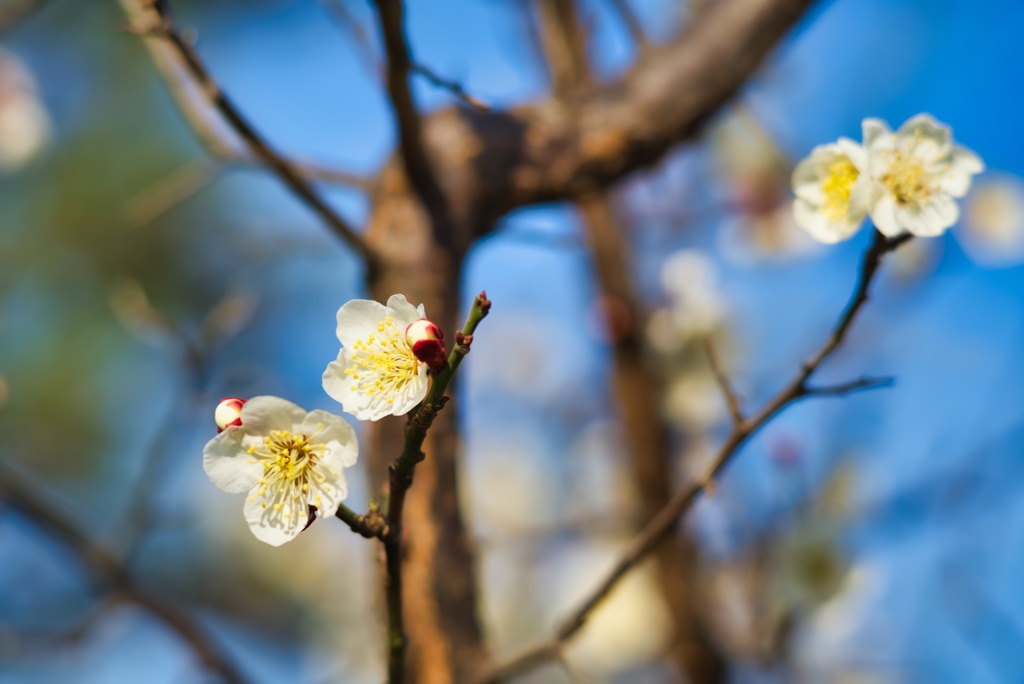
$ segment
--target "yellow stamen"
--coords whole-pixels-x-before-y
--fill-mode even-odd
[[[848,158],[844,157],[833,162],[829,166],[827,176],[822,180],[821,188],[824,199],[821,211],[828,220],[835,222],[843,221],[847,217],[851,192],[855,182],[859,176],[859,172]]]

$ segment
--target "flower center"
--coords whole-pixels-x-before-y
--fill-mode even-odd
[[[824,198],[822,209],[823,214],[831,221],[838,222],[844,220],[848,213],[850,195],[854,184],[859,176],[859,172],[852,162],[846,157],[832,162],[829,166],[827,175],[822,182],[821,188]]]
[[[898,204],[906,204],[915,203],[927,198],[930,193],[927,183],[927,174],[922,164],[911,158],[905,157],[901,151],[897,150],[894,154],[893,161],[887,174],[882,177],[882,182],[889,188]]]
[[[272,506],[274,511],[281,511],[290,500],[307,500],[310,485],[330,490],[330,486],[325,484],[326,477],[315,466],[324,453],[325,445],[312,443],[310,436],[293,434],[288,431],[275,430],[263,439],[263,443],[249,447],[248,453],[257,457],[264,469],[264,475],[258,480],[259,487],[250,499],[262,498],[262,508]],[[317,494],[313,503],[318,509],[321,505],[321,497]],[[300,517],[306,516],[304,503],[300,511]],[[288,518],[292,515],[286,511],[281,517]],[[318,425],[318,431],[323,425]]]
[[[351,391],[358,391],[368,396],[381,395],[389,396],[388,403],[394,403],[393,395],[402,391],[406,385],[417,377],[420,363],[413,353],[405,339],[404,330],[400,330],[390,315],[377,325],[377,334],[371,334],[364,340],[357,340],[351,349],[352,365],[344,370],[345,375],[352,379]]]

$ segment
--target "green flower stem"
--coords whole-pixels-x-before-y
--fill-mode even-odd
[[[406,640],[403,617],[402,592],[402,519],[406,493],[411,485],[416,465],[425,458],[422,448],[428,430],[447,400],[445,392],[463,359],[469,352],[476,327],[488,313],[491,303],[482,291],[474,300],[463,329],[456,333],[454,346],[448,357],[446,366],[433,375],[431,387],[423,403],[411,412],[406,424],[404,445],[401,455],[390,467],[389,480],[390,487],[386,519],[389,527],[382,537],[385,547],[387,580],[386,589],[388,628],[388,681],[397,684],[404,681],[404,667]]]
[[[356,533],[367,538],[377,538],[383,540],[389,532],[387,521],[381,514],[374,510],[364,514],[360,514],[341,503],[335,516],[344,522]]]

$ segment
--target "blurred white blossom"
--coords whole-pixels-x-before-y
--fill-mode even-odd
[[[957,236],[965,251],[972,260],[980,264],[990,266],[1005,266],[1024,262],[1024,180],[1006,173],[983,177],[966,204],[964,219]]]
[[[676,350],[695,337],[710,334],[725,320],[726,306],[718,286],[718,274],[714,263],[701,251],[689,249],[683,249],[666,258],[661,270],[661,284],[668,300],[667,306],[654,312],[649,321],[647,329],[650,342],[659,352],[670,352]]]
[[[32,75],[19,59],[8,51],[0,48],[0,171],[13,171],[24,167],[36,157],[45,146],[51,136],[52,126],[49,115],[39,97],[37,84]]]
[[[865,151],[860,145],[846,138],[840,138],[837,142],[818,146],[794,168],[792,180],[795,197],[793,206],[794,216],[798,224],[817,240],[826,243],[833,243],[850,238],[860,227],[869,209],[870,185],[862,172],[866,165]]]
[[[870,214],[878,230],[889,237],[907,232],[922,237],[938,236],[959,219],[959,207],[955,199],[965,196],[970,187],[972,176],[981,172],[984,167],[979,157],[962,146],[953,144],[951,130],[927,114],[919,114],[908,120],[894,134],[883,120],[868,118],[863,123],[863,140],[867,155],[867,171],[871,181]]]
[[[974,176],[985,168],[977,155],[961,146],[953,144],[951,130],[927,114],[920,114],[905,122],[894,134],[884,121],[872,117],[862,121],[863,145],[842,137],[837,142],[818,146],[794,169],[792,181],[795,198],[793,209],[796,222],[818,241],[831,243],[847,239],[858,231],[868,214],[879,231],[889,237],[908,233],[922,237],[936,237],[958,221],[960,211],[956,200],[967,194]]]
[[[818,244],[796,225],[789,199],[789,161],[758,122],[741,111],[738,115],[726,119],[714,128],[711,137],[712,151],[726,187],[730,211],[717,236],[718,245],[724,257],[733,263],[747,265],[768,260],[782,260],[803,255],[815,249]]]

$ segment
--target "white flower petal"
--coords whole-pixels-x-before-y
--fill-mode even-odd
[[[325,445],[330,452],[339,459],[335,468],[349,467],[355,464],[358,454],[358,443],[355,431],[345,420],[324,410],[314,410],[308,414],[301,428],[302,434],[312,437],[312,442]]]
[[[862,175],[867,171],[867,154],[864,148],[859,144],[849,138],[841,137],[836,144],[837,150],[848,158]]]
[[[943,194],[937,194],[928,201],[922,203],[896,207],[896,216],[898,221],[906,231],[920,237],[934,237],[942,234],[946,229],[955,224],[959,217],[959,209],[957,204],[950,196]]]
[[[814,207],[804,200],[797,198],[794,202],[794,217],[798,225],[805,230],[815,239],[826,244],[833,244],[848,239],[860,229],[860,222],[847,221],[841,222],[831,222]]]
[[[328,476],[323,483],[310,482],[307,503],[316,507],[318,511],[318,516],[322,518],[334,517],[341,502],[346,498],[348,493],[347,482],[344,472],[341,468],[336,468],[337,475],[333,475],[329,470],[330,465],[326,463],[318,470]]]
[[[395,400],[390,409],[393,414],[398,416],[406,414],[422,401],[425,397],[429,388],[429,382],[425,365],[413,380],[411,380]]]
[[[385,307],[377,301],[360,299],[347,302],[337,311],[337,323],[336,334],[343,347],[352,348],[358,340],[364,340],[371,334],[376,334],[378,323],[384,320],[388,313]]]
[[[791,181],[794,193],[796,196],[816,205],[820,205],[824,200],[821,184],[821,174],[818,168],[820,159],[814,157],[820,148],[815,148],[811,155],[798,163],[793,172]]]
[[[870,149],[875,149],[881,147],[892,147],[892,140],[891,136],[892,132],[887,123],[880,119],[874,118],[867,118],[862,121],[862,142],[864,147]]]
[[[929,114],[923,113],[914,116],[902,124],[897,132],[897,137],[912,139],[923,139],[939,147],[950,144],[951,132],[948,126],[941,124]]]
[[[350,377],[344,374],[345,369],[351,366],[352,362],[346,350],[342,348],[336,361],[330,363],[322,376],[322,383],[327,394],[342,405],[343,410],[360,420],[375,421],[392,414],[392,404],[388,404],[388,397],[380,393],[368,395],[358,390],[356,382]],[[361,374],[365,373],[369,378],[369,371],[363,370]]]
[[[904,228],[901,226],[896,214],[896,204],[894,198],[888,193],[884,193],[874,204],[870,212],[871,217],[875,226],[881,233],[887,237],[895,237],[905,232]]]
[[[252,457],[246,453],[243,439],[246,435],[241,427],[232,427],[219,434],[207,443],[203,451],[203,467],[211,482],[222,490],[231,493],[237,493],[247,491],[256,485],[263,472],[261,465],[253,461]]]
[[[345,370],[352,366],[353,361],[347,349],[343,347],[339,351],[338,358],[329,364],[322,377],[322,385],[327,394],[342,405],[344,411],[362,419],[357,413],[358,409],[367,405],[372,397],[368,397],[354,389],[357,383],[349,376],[345,375]]]
[[[976,154],[961,146],[954,146],[951,155],[950,166],[947,172],[940,182],[940,188],[953,197],[962,197],[967,194],[971,184],[973,175],[980,173],[984,170],[984,165],[981,160]]]
[[[273,504],[264,505],[263,499],[251,492],[245,503],[243,510],[244,516],[253,534],[261,541],[274,546],[279,546],[295,538],[303,529],[308,521],[308,507],[305,501],[288,497],[281,500],[281,508],[276,510]]]
[[[411,324],[424,317],[421,304],[419,309],[411,305],[403,294],[395,294],[390,297],[387,303],[387,307],[392,311],[395,319],[403,332]]]
[[[294,425],[300,424],[306,415],[305,411],[293,403],[281,398],[273,396],[257,396],[248,400],[241,410],[242,427],[247,434],[266,434],[273,430],[291,430]]]
[[[869,212],[871,207],[876,203],[883,191],[881,187],[862,174],[854,184],[851,190],[849,202],[849,215],[859,223],[866,217]]]

